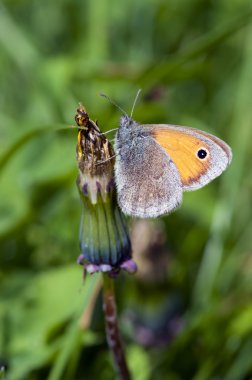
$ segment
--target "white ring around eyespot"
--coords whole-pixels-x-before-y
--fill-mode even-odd
[[[208,158],[210,154],[208,149],[204,147],[200,147],[197,151],[196,153],[196,157],[201,161],[203,161],[207,159],[208,159]],[[204,158],[200,158],[198,155],[198,153],[201,149],[202,150],[206,152],[206,156]]]

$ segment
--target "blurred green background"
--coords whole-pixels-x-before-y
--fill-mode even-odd
[[[102,131],[117,127],[120,112],[98,94],[103,91],[129,112],[138,88],[143,90],[134,112],[134,118],[143,123],[160,122],[187,125],[205,130],[222,138],[232,146],[234,157],[231,167],[222,177],[200,191],[185,194],[183,205],[178,211],[150,228],[160,229],[167,256],[160,267],[159,249],[155,249],[153,260],[136,255],[139,271],[138,276],[121,275],[116,284],[121,327],[126,347],[127,357],[134,379],[177,380],[183,379],[204,380],[247,380],[252,378],[252,236],[251,199],[252,177],[251,165],[252,153],[252,5],[250,0],[127,0],[45,1],[7,0],[0,4],[0,310],[0,366],[8,369],[0,373],[0,378],[11,380],[28,380],[113,379],[114,375],[104,333],[101,299],[96,297],[99,287],[99,276],[92,276],[83,286],[82,269],[75,264],[79,253],[78,236],[80,206],[75,181],[77,174],[75,159],[76,130],[67,127],[73,123],[78,101],[83,102],[92,118],[98,120]],[[144,259],[151,265],[143,277]],[[82,328],[78,323],[82,314]]]

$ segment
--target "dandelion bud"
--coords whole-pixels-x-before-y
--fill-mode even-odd
[[[80,231],[80,244],[81,254],[78,259],[78,263],[84,265],[85,271],[89,273],[99,272],[108,272],[110,276],[115,276],[122,269],[134,274],[136,270],[136,265],[131,257],[131,245],[125,220],[116,202],[116,191],[113,177],[114,153],[112,146],[105,136],[101,133],[96,122],[90,120],[88,115],[84,107],[80,104],[75,119],[79,127],[78,133],[77,152],[77,158],[79,173],[77,184],[80,195],[83,210]]]

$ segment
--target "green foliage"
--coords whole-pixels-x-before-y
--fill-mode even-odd
[[[252,45],[252,9],[249,0],[189,1],[184,0],[92,1],[24,1],[4,0],[0,7],[0,75],[1,79],[0,112],[0,378],[8,380],[111,379],[114,375],[105,340],[101,303],[98,297],[89,329],[79,329],[79,318],[89,310],[100,278],[95,276],[82,283],[82,269],[75,264],[79,252],[78,237],[80,206],[75,180],[77,173],[75,158],[76,130],[70,128],[78,102],[82,101],[93,119],[98,119],[102,131],[117,127],[119,111],[97,95],[103,91],[129,112],[138,87],[142,88],[143,94],[134,110],[134,119],[143,122],[165,122],[192,126],[206,130],[226,140],[233,149],[234,158],[230,169],[218,180],[200,191],[186,194],[181,209],[165,219],[167,238],[173,253],[164,284],[142,284],[139,277],[124,276],[116,281],[122,329],[126,343],[128,360],[134,379],[203,380],[213,379],[244,380],[252,377],[252,311],[251,307],[252,285],[251,151]],[[147,349],[137,341],[126,313],[133,311],[143,319],[150,330],[159,324],[167,304],[180,299],[182,329],[175,338],[160,346],[153,345]]]

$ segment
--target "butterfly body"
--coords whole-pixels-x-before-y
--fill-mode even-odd
[[[221,174],[231,161],[232,155],[231,150],[228,145],[218,138],[205,132],[193,128],[163,124],[150,124],[142,125],[137,123],[130,117],[126,115],[120,118],[120,126],[117,132],[115,142],[116,158],[115,174],[118,196],[118,202],[123,212],[129,215],[146,218],[168,214],[176,209],[182,202],[183,191],[194,190],[202,187]]]

